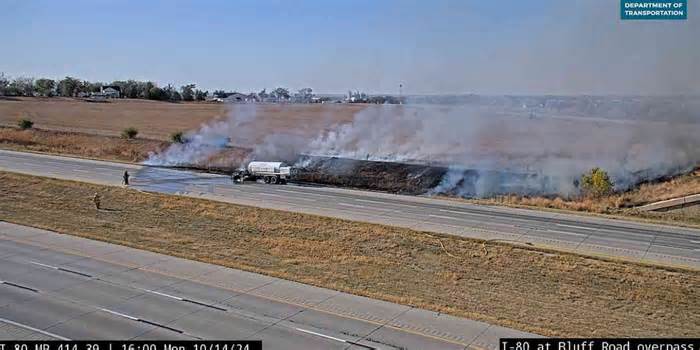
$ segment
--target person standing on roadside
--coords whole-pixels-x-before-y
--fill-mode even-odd
[[[93,197],[93,202],[95,206],[96,209],[99,210],[101,209],[101,198],[99,194],[99,193],[96,192]]]
[[[128,171],[125,170],[123,176],[123,184],[126,186],[130,185],[129,184],[129,179],[130,175],[129,175]]]

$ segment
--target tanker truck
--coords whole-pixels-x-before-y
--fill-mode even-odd
[[[291,175],[291,167],[282,162],[272,162],[252,161],[246,167],[233,172],[232,175],[232,179],[234,183],[241,183],[247,180],[256,180],[261,179],[268,184],[286,184]]]

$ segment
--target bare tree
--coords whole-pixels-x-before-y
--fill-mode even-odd
[[[70,77],[66,77],[58,82],[57,89],[57,93],[61,96],[68,97],[72,97],[76,96],[79,91],[79,88],[83,83],[78,79]]]
[[[0,95],[6,95],[6,92],[8,87],[10,83],[9,77],[7,77],[4,73],[0,72]]]
[[[10,83],[9,88],[14,95],[25,96],[34,96],[34,79],[27,77],[17,77]]]

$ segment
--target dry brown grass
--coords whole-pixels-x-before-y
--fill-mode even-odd
[[[149,152],[156,151],[165,147],[169,144],[162,141],[143,139],[126,140],[118,137],[103,136],[72,132],[62,132],[32,129],[26,130],[21,130],[13,128],[0,127],[0,148],[21,151],[30,151],[70,155],[93,158],[133,162],[140,162],[147,158]]]
[[[162,140],[169,140],[170,135],[175,132],[196,129],[205,122],[232,114],[249,112],[229,108],[223,104],[209,103],[174,103],[134,99],[124,99],[112,100],[108,103],[91,103],[71,98],[22,98],[0,99],[0,125],[15,126],[18,120],[24,118],[32,120],[37,128],[118,136],[126,127],[136,127],[140,132],[140,136]],[[284,131],[306,137],[316,136],[320,130],[335,123],[350,121],[355,113],[365,107],[361,105],[334,104],[282,105],[274,104],[247,105],[255,109],[256,119],[255,135],[250,135],[251,138],[261,138],[273,131]]]
[[[643,184],[637,189],[613,196],[615,203],[620,208],[642,205],[658,201],[680,197],[700,193],[700,167],[690,174],[673,178],[667,181],[645,184]]]
[[[621,215],[671,223],[683,223],[693,225],[700,225],[700,216],[694,215],[694,210],[687,210],[663,212],[644,212],[634,209],[635,207],[659,201],[700,193],[700,168],[688,174],[679,176],[663,181],[643,184],[630,191],[603,196],[598,198],[588,197],[567,199],[542,197],[527,197],[511,195],[479,200],[469,200],[469,202],[492,205],[503,205],[521,207],[557,209],[602,214]]]
[[[165,195],[143,193],[122,188],[108,187],[0,172],[0,219],[183,257],[266,274],[348,292],[448,313],[551,336],[696,336],[700,331],[700,272],[640,265],[525,248],[378,225]],[[95,192],[99,192],[110,211],[96,211],[91,199]]]

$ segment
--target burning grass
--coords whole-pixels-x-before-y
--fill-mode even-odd
[[[143,193],[130,190],[0,172],[0,219],[76,235],[256,272],[339,290],[452,314],[551,336],[607,336],[686,337],[698,335],[700,327],[697,317],[700,313],[700,272],[648,266],[519,247],[392,227],[173,196]],[[91,198],[96,191],[102,195],[102,204],[111,211],[95,211]]]
[[[634,209],[636,207],[655,202],[700,193],[700,167],[691,173],[655,182],[641,184],[636,188],[625,192],[612,194],[600,197],[589,197],[566,199],[558,197],[528,197],[511,195],[507,196],[498,196],[490,199],[468,200],[479,204],[502,205],[536,208],[547,208],[603,214],[621,215],[631,217],[641,218],[673,223],[682,223],[694,225],[700,225],[700,219],[695,210],[676,210],[665,212],[645,212]]]

